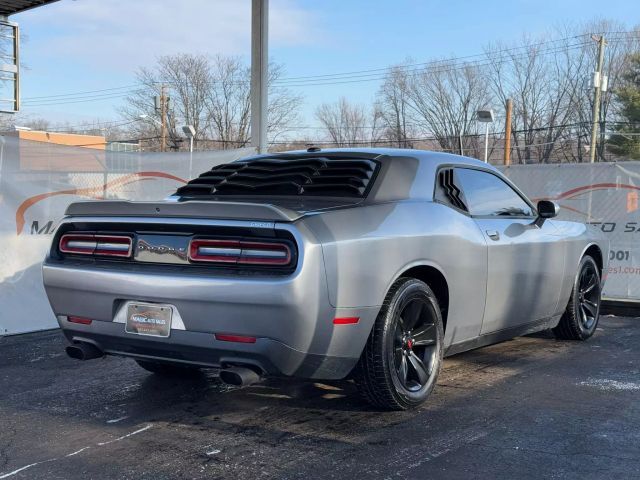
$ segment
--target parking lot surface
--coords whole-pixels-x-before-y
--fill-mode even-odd
[[[387,478],[640,478],[640,318],[604,317],[594,338],[587,343],[560,342],[547,335],[526,337],[448,358],[431,401],[415,412],[380,412],[361,402],[351,382],[326,383],[274,380],[239,390],[222,385],[213,372],[187,379],[162,379],[141,369],[131,360],[111,357],[85,362],[75,361],[65,356],[63,336],[57,331],[0,338],[0,479],[79,479],[320,478],[324,479]]]

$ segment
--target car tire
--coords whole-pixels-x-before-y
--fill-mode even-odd
[[[158,375],[170,377],[183,377],[194,376],[200,372],[200,367],[170,363],[136,359],[135,361],[139,366],[148,371]]]
[[[390,410],[404,410],[418,406],[425,401],[435,386],[442,365],[444,332],[441,312],[436,297],[428,285],[419,280],[411,278],[401,278],[390,287],[354,373],[354,379],[363,398],[374,406]]]
[[[553,330],[557,338],[567,340],[586,340],[592,336],[598,326],[601,298],[601,285],[599,269],[594,259],[586,254],[581,260],[568,305],[559,323]]]

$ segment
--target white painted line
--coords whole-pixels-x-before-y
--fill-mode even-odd
[[[152,426],[153,425],[148,425],[136,431],[135,431],[117,438],[109,441],[103,442],[101,442],[96,445],[101,446],[102,446],[110,444],[127,438],[145,431],[151,428]]]
[[[91,448],[91,446],[86,446],[74,452],[67,454],[62,457],[58,457],[38,462],[33,463],[22,467],[10,472],[4,474],[0,474],[0,480],[13,476],[25,470],[38,465],[59,460],[70,457],[74,456],[82,452]],[[150,429],[153,425],[147,425],[147,426],[130,433],[109,441],[98,443],[97,442],[97,446],[102,446],[117,442]]]
[[[91,448],[90,446],[86,446],[72,453],[65,455],[65,458],[68,457],[74,456],[86,450]]]
[[[1,475],[0,474],[0,479],[4,479],[10,477],[19,473],[34,466],[58,460],[58,458],[52,458],[54,459],[50,459],[39,462],[35,462],[35,463],[24,466],[18,469],[8,473]]]
[[[130,417],[126,416],[122,416],[124,417],[121,417],[114,419],[107,420],[106,423],[110,424],[117,423]]]

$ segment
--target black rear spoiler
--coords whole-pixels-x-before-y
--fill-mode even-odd
[[[304,213],[286,208],[268,204],[237,202],[190,201],[180,202],[149,202],[115,201],[84,201],[70,204],[65,212],[66,216],[109,216],[178,217],[267,221],[292,222],[303,216]]]

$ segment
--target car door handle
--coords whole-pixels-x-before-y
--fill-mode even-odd
[[[496,241],[500,239],[500,235],[499,235],[498,231],[494,230],[487,230],[486,233],[491,239]]]

